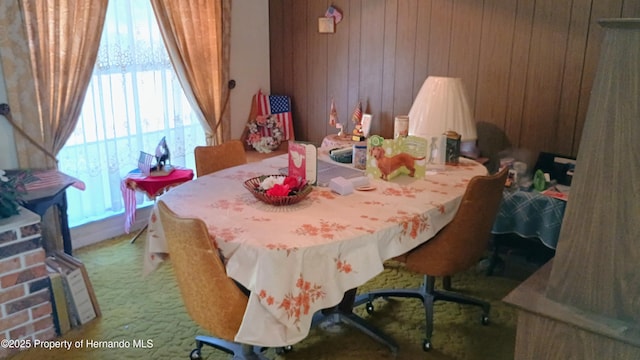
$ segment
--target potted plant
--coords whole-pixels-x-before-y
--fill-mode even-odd
[[[7,218],[19,214],[19,207],[23,202],[23,197],[26,193],[26,189],[25,185],[30,181],[31,175],[26,171],[17,171],[12,173],[11,175],[3,170],[0,170],[0,218]]]

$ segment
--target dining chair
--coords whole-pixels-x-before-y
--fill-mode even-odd
[[[231,167],[248,163],[243,143],[239,140],[230,140],[219,145],[205,146],[197,146],[194,151],[196,171],[198,177]]]
[[[453,220],[431,239],[412,250],[394,259],[404,264],[407,270],[424,276],[422,285],[418,288],[382,289],[359,295],[355,300],[356,305],[366,304],[366,310],[370,315],[374,311],[373,300],[381,297],[385,298],[396,297],[421,299],[426,315],[426,334],[423,344],[423,350],[428,352],[432,347],[434,301],[442,300],[482,307],[481,323],[486,326],[489,322],[490,303],[451,290],[451,276],[473,267],[485,254],[491,234],[490,232],[502,198],[502,192],[509,170],[505,168],[497,174],[473,177],[469,182]],[[435,290],[435,279],[441,276],[444,290]]]
[[[205,344],[234,355],[233,359],[266,359],[261,353],[256,353],[253,346],[234,342],[234,338],[240,327],[249,297],[226,273],[226,269],[215,243],[211,240],[205,223],[199,219],[181,218],[171,211],[163,201],[159,199],[157,207],[167,242],[171,261],[183,302],[188,314],[199,326],[213,336],[198,335],[195,339],[197,347],[190,352],[190,359],[201,359],[201,349]]]

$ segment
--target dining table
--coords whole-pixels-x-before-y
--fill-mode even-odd
[[[226,265],[226,274],[251,292],[241,326],[235,338],[237,342],[269,347],[285,347],[303,340],[309,333],[314,315],[326,309],[338,306],[348,292],[359,287],[382,272],[385,261],[408,251],[430,239],[453,219],[471,177],[488,174],[486,168],[473,160],[461,159],[459,164],[427,172],[424,177],[399,176],[389,181],[371,178],[365,191],[355,191],[347,195],[340,195],[326,187],[315,186],[306,198],[293,205],[275,206],[260,201],[242,185],[245,181],[256,176],[276,174],[289,163],[287,154],[230,168],[206,175],[180,185],[158,198],[180,217],[201,219],[207,226],[211,240],[218,247]],[[145,276],[152,276],[153,271],[170,257],[160,218],[154,204],[146,239],[143,271]],[[318,157],[329,160],[327,149],[319,148]]]

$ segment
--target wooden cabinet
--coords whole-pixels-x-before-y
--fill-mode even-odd
[[[585,123],[571,190],[571,197],[567,205],[554,260],[503,299],[519,309],[515,359],[640,359],[640,268],[638,264],[640,257],[640,182],[639,143],[640,130],[640,19],[611,19],[599,21],[605,31],[601,55]]]

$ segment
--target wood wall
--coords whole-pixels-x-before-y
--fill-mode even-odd
[[[533,153],[544,151],[576,156],[599,54],[602,31],[596,19],[618,17],[640,17],[640,1],[636,0],[298,0],[269,0],[271,93],[291,95],[296,139],[320,144],[324,136],[338,131],[328,125],[330,102],[334,98],[340,121],[354,128],[349,118],[357,102],[362,101],[364,111],[373,114],[372,133],[390,137],[393,133],[393,116],[408,113],[414,98],[428,75],[461,77],[465,83],[478,127],[480,147],[489,154],[509,147],[529,150]],[[329,4],[342,10],[343,17],[334,34],[318,34],[317,18],[323,16]]]

